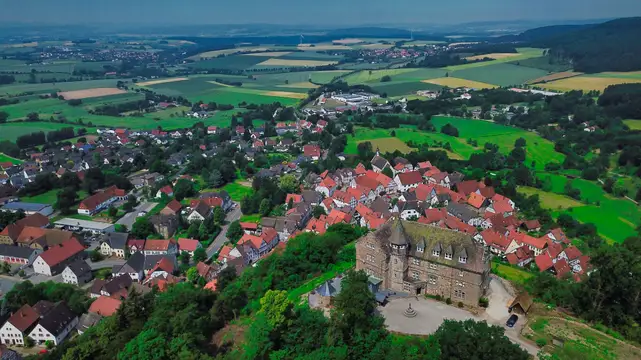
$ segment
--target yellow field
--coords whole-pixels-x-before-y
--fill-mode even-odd
[[[491,54],[475,55],[477,56],[466,57],[465,59],[472,61],[484,59],[484,58],[499,59],[507,58],[517,56],[520,54],[516,53],[489,53]]]
[[[333,40],[332,42],[333,44],[342,45],[358,44],[363,42],[363,40],[355,38],[345,38],[347,39]]]
[[[623,121],[631,130],[641,130],[641,120],[628,119]]]
[[[309,67],[322,66],[334,64],[338,63],[335,61],[308,60],[290,60],[284,59],[272,58],[258,64],[258,65],[269,66],[290,66],[294,67],[298,66],[303,67]]]
[[[555,73],[526,82],[529,84],[534,84],[538,83],[549,82],[562,79],[578,76],[583,74],[584,73],[567,71],[563,72]]]
[[[265,47],[242,47],[240,48],[228,49],[212,51],[205,52],[189,57],[189,59],[198,60],[205,58],[213,58],[217,57],[221,55],[230,55],[242,52],[253,51],[268,51],[269,49]]]
[[[75,90],[76,91],[59,92],[57,96],[62,96],[65,100],[80,99],[113,95],[126,93],[126,91],[121,89],[115,88],[93,88],[95,89]]]
[[[303,93],[288,92],[282,91],[267,91],[263,93],[268,96],[281,97],[297,99],[305,99],[307,96],[307,94]]]
[[[493,88],[498,87],[495,85],[474,81],[457,78],[449,77],[441,77],[443,78],[438,78],[426,80],[422,80],[423,83],[428,83],[455,88],[464,87],[480,89]]]
[[[298,50],[313,51],[336,50],[349,50],[352,48],[351,47],[343,45],[334,45],[328,44],[311,46],[311,44],[302,44],[298,45]]]
[[[154,80],[143,82],[138,82],[137,85],[142,86],[147,86],[160,84],[167,83],[182,81],[188,80],[188,78],[182,77],[178,78],[170,78],[164,79]]]
[[[547,89],[560,91],[581,90],[587,91],[594,90],[603,91],[607,86],[628,83],[641,83],[641,78],[637,79],[631,78],[615,78],[601,77],[579,76],[577,77],[568,78],[537,85]]]
[[[390,48],[394,46],[393,44],[385,44],[379,43],[375,43],[373,44],[366,44],[357,46],[358,48],[373,49],[386,49]]]
[[[236,87],[234,86],[222,83],[215,81],[208,81],[208,83],[214,84],[219,86],[226,87]]]
[[[271,57],[278,57],[290,54],[292,52],[284,51],[275,51],[273,52],[261,52],[255,53],[245,54],[245,56],[252,56]]]
[[[298,82],[300,83],[295,83],[282,85],[278,85],[278,87],[295,88],[308,89],[312,89],[320,87],[319,85],[314,84],[310,82]]]

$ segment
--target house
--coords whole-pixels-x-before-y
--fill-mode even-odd
[[[523,267],[527,265],[534,260],[534,252],[526,246],[522,246],[517,248],[514,252],[507,254],[506,258],[509,263],[516,266]]]
[[[377,150],[377,154],[371,159],[370,163],[374,172],[378,173],[382,173],[385,168],[391,167],[390,163],[385,159],[379,156],[378,152]]]
[[[90,306],[88,312],[100,315],[104,317],[111,316],[116,313],[116,312],[122,304],[122,300],[112,298],[105,296],[99,296]]]
[[[471,193],[470,193],[468,198],[467,201],[468,204],[476,209],[480,209],[486,205],[488,201],[485,197],[475,192]]]
[[[126,190],[119,189],[115,185],[88,197],[81,201],[78,210],[78,214],[89,215],[93,215],[109,207],[113,203],[118,200],[122,200],[127,198]]]
[[[525,230],[530,231],[539,231],[541,227],[541,225],[538,220],[534,219],[535,220],[527,220],[523,222],[522,226]]]
[[[252,235],[257,234],[258,230],[258,225],[257,223],[247,222],[241,222],[239,223],[245,234],[249,234]]]
[[[172,187],[168,185],[166,185],[158,190],[155,197],[157,198],[161,198],[164,193],[167,197],[171,197],[174,195]]]
[[[128,275],[134,281],[138,282],[143,280],[144,275],[144,271],[145,255],[141,252],[135,252],[128,258],[126,263],[121,266],[114,266],[112,269],[112,275],[114,278],[124,274]]]
[[[335,181],[330,177],[326,177],[316,186],[315,191],[316,191],[323,194],[327,197],[328,197],[332,196],[334,192],[337,188],[337,185]]]
[[[113,278],[109,280],[103,280],[99,279],[95,280],[91,287],[90,292],[90,298],[97,298],[101,296],[106,296],[119,299],[122,298],[126,298],[128,294],[128,290],[131,286],[133,282],[131,276],[120,275]]]
[[[176,255],[178,252],[177,243],[173,240],[146,240],[143,252],[144,255]]]
[[[164,238],[168,238],[172,237],[178,228],[178,216],[159,215],[150,216],[149,220],[154,228],[154,231],[160,235]]]
[[[113,232],[102,235],[100,242],[100,253],[105,256],[116,256],[121,258],[125,258],[125,254],[127,250],[127,245],[128,233]]]
[[[33,339],[37,345],[41,345],[50,340],[55,345],[62,343],[69,333],[74,329],[78,322],[78,318],[64,302],[60,302],[52,309],[41,317],[38,323],[33,330],[29,333],[29,337]]]
[[[394,177],[394,182],[396,183],[398,191],[402,192],[406,192],[410,189],[418,187],[423,181],[422,177],[419,171],[409,171],[411,172],[399,173]]]
[[[213,267],[215,266],[208,265],[203,262],[199,262],[196,266],[196,268],[200,276],[208,282],[214,279],[216,276],[218,272],[218,267]]]
[[[50,216],[54,211],[52,206],[47,204],[42,204],[19,202],[11,202],[2,206],[0,210],[13,212],[24,211],[26,215],[30,215],[38,213],[44,216]]]
[[[64,283],[78,285],[82,285],[90,281],[93,277],[92,270],[85,260],[78,259],[66,266],[62,273],[62,276]]]
[[[356,270],[363,270],[383,289],[407,293],[416,296],[426,294],[437,295],[472,306],[477,306],[480,298],[484,296],[489,284],[490,265],[484,247],[474,243],[472,237],[466,234],[416,222],[403,221],[395,217],[374,231],[357,240],[356,249]]]
[[[208,126],[207,131],[207,133],[208,135],[215,134],[217,133],[218,129],[216,126]]]
[[[148,283],[152,279],[157,277],[161,277],[165,279],[170,275],[172,275],[176,267],[175,257],[173,258],[166,256],[160,256],[150,269],[146,270],[146,274],[147,278],[144,283]],[[147,265],[151,264],[151,262],[147,262]],[[155,258],[149,258],[152,259],[157,259]]]
[[[210,192],[202,193],[199,198],[202,201],[206,201],[209,206],[212,207],[219,206],[226,212],[230,210],[234,204],[230,196],[225,190],[218,192]]]
[[[179,253],[186,252],[190,254],[190,256],[193,256],[196,249],[201,248],[203,247],[199,241],[200,240],[182,238],[178,238],[178,249]]]
[[[570,241],[565,234],[562,229],[558,228],[549,231],[546,235],[550,240],[556,243],[570,244]]]
[[[316,161],[320,159],[321,155],[321,150],[319,145],[315,145],[309,144],[303,146],[303,155],[309,159],[313,161]]]
[[[32,264],[35,259],[42,251],[38,249],[34,249],[29,247],[17,246],[2,244],[0,244],[0,262],[5,262],[11,264],[18,264],[22,266],[28,265]]]
[[[33,263],[34,272],[40,274],[51,276],[53,276],[63,271],[66,266],[76,260],[83,257],[85,248],[74,238],[70,239],[56,246],[52,246],[47,250],[39,255]]]
[[[534,252],[535,257],[539,255],[546,249],[548,245],[546,240],[542,238],[535,238],[526,234],[511,230],[507,235],[508,239],[513,240],[520,246],[525,246]]]
[[[52,303],[45,301],[40,301],[33,306],[33,307],[27,304],[23,305],[19,310],[12,314],[0,329],[0,343],[7,345],[16,345],[21,346],[25,345],[25,336],[27,336],[35,326],[41,317],[53,307]]]
[[[189,223],[198,222],[202,222],[206,219],[211,215],[212,211],[211,207],[204,201],[198,201],[197,205],[190,214],[187,219]]]
[[[449,215],[453,216],[459,219],[465,223],[474,226],[479,226],[483,223],[484,219],[476,212],[469,207],[468,206],[452,202],[449,202],[446,208]]]
[[[263,232],[261,236],[249,235],[245,234],[238,242],[238,246],[242,247],[250,262],[256,261],[270,252],[278,243],[278,234],[274,228],[263,228]]]
[[[164,215],[175,216],[180,215],[180,212],[182,208],[182,204],[176,200],[175,199],[171,201],[160,211],[160,215]]]

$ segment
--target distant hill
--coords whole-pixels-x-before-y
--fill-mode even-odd
[[[630,71],[641,70],[641,17],[619,19],[592,26],[582,26],[577,29],[571,27],[549,27],[530,30],[529,32],[531,46],[551,48],[549,54],[554,57],[571,59],[575,71],[590,73],[606,71]]]
[[[589,25],[554,25],[531,29],[517,35],[509,35],[496,38],[493,42],[531,42],[544,40],[553,37],[588,28],[596,26],[594,23]]]

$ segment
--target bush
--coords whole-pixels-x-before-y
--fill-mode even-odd
[[[463,302],[459,301],[457,305],[459,308],[463,308],[464,306]]]
[[[20,270],[18,274],[20,277],[25,277],[26,275],[25,271],[24,270]]]
[[[547,343],[547,339],[543,338],[538,338],[536,341],[536,345],[540,347],[544,347]]]
[[[487,308],[489,305],[489,299],[484,297],[480,297],[482,298],[479,298],[479,306],[483,308]]]
[[[45,340],[45,345],[47,349],[53,349],[54,345],[53,341],[49,340],[47,340],[46,342]]]
[[[445,304],[451,305],[452,303],[452,302],[451,298],[448,297],[445,302],[447,303]]]
[[[30,348],[31,348],[35,345],[35,341],[30,337],[26,336],[28,337],[25,337],[25,347]]]

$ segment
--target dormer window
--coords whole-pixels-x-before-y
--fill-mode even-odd
[[[424,247],[420,246],[417,246],[417,252],[422,253],[424,252]]]
[[[464,264],[467,263],[467,257],[461,256],[459,258],[459,262]]]
[[[432,253],[433,256],[439,257],[440,255],[440,251],[436,250],[435,249]]]
[[[452,254],[450,253],[445,253],[444,258],[447,260],[452,260]]]

